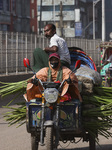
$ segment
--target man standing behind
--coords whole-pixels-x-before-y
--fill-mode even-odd
[[[69,51],[67,45],[67,44],[63,38],[59,37],[56,33],[56,28],[54,24],[49,24],[44,27],[44,31],[45,37],[49,38],[50,40],[50,44],[48,48],[47,46],[44,50],[47,52],[52,53],[58,53],[60,57],[61,63],[63,66],[67,66],[69,69],[71,61],[70,60],[70,56]]]
[[[48,58],[51,53],[58,53],[60,57],[61,63],[62,66],[66,66],[66,67],[70,68],[70,63],[71,63],[69,50],[68,49],[67,44],[63,38],[59,37],[56,33],[56,28],[54,24],[48,24],[44,27],[44,31],[45,37],[46,37],[50,39],[50,42],[49,47],[44,48],[43,50],[39,48],[37,48],[34,52],[34,64],[33,69],[36,71],[40,70],[41,68],[49,66],[48,65]]]

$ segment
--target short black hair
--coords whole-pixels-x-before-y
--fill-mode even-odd
[[[47,24],[51,26],[53,30],[56,30],[56,26],[54,24],[50,23],[51,24]]]

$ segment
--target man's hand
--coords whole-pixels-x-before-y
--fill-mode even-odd
[[[39,79],[35,78],[33,80],[32,78],[32,83],[37,86],[38,86],[38,80]]]
[[[56,46],[51,46],[53,47],[48,47],[44,48],[44,51],[49,52],[50,52],[54,53],[58,51],[58,47]]]
[[[34,79],[30,79],[26,82],[29,83],[31,83],[37,86],[38,86],[38,79],[36,78],[32,78]]]

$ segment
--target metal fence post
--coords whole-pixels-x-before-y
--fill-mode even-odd
[[[0,31],[0,62],[1,66],[0,69],[2,69],[3,65],[2,60],[3,62],[3,51],[2,53],[3,46],[2,33],[2,31]]]
[[[42,49],[44,49],[45,45],[45,38],[43,37]]]
[[[18,31],[16,34],[16,74],[18,74]]]
[[[87,39],[85,39],[85,54],[87,50]]]
[[[28,55],[27,52],[27,43],[28,45],[27,40],[27,32],[25,35],[25,47],[26,59]],[[28,72],[26,67],[26,74]]]
[[[33,46],[32,42],[32,39],[33,37],[31,33],[30,39],[31,47],[31,51]]]
[[[6,31],[6,75],[8,75],[8,54],[7,45],[8,45],[7,41],[7,37],[8,33]]]
[[[11,32],[11,70],[13,67],[13,60],[12,62],[13,58],[13,47],[14,49],[13,42],[13,38],[14,40],[13,36],[13,32]]]
[[[36,50],[37,41],[37,37],[35,33],[35,48]]]
[[[21,38],[22,44],[21,45],[22,55],[22,59],[24,56],[24,48],[23,47],[24,43],[23,36],[25,34],[21,33]]]

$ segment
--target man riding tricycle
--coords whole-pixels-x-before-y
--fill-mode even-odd
[[[76,70],[80,67],[81,63],[81,61],[80,60],[76,61],[75,67],[72,71],[68,68],[66,67],[62,67],[60,63],[60,58],[58,54],[54,53],[52,53],[49,57],[49,67],[46,67],[37,72],[28,82],[27,87],[27,91],[25,95],[24,96],[27,102],[26,101],[27,110],[26,108],[27,120],[26,118],[27,130],[30,134],[31,132],[31,142],[32,150],[38,150],[38,147],[39,141],[41,145],[46,145],[46,150],[53,150],[53,149],[58,147],[60,140],[64,143],[68,141],[76,143],[75,142],[75,138],[79,137],[83,138],[83,141],[89,141],[90,145],[89,143],[90,150],[95,150],[95,138],[90,135],[86,130],[84,130],[82,123],[82,100],[78,86],[78,80],[76,76],[75,75]],[[24,61],[24,66],[32,70],[30,66],[29,60],[25,58]],[[96,135],[97,137],[97,133],[96,131]],[[81,83],[80,86],[81,88]]]

